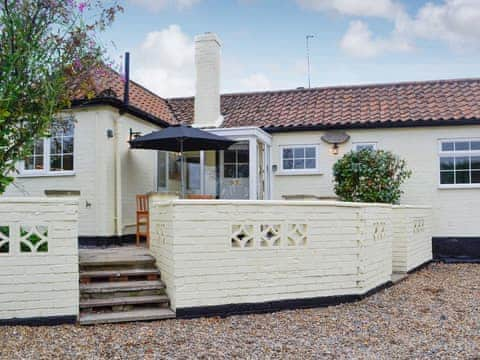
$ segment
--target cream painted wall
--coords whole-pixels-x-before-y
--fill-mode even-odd
[[[408,247],[414,232],[407,231],[405,236],[394,236],[394,228],[398,229],[392,206],[384,204],[368,204],[325,201],[261,201],[239,200],[172,200],[163,195],[150,197],[151,249],[161,271],[173,309],[208,306],[345,295],[361,295],[391,280],[392,268],[392,244],[394,240],[407,250],[395,253],[395,263],[410,263],[409,259],[418,260],[418,248],[430,249],[430,257],[423,257],[423,262],[431,259],[431,238],[429,213],[413,207],[401,208],[402,215],[425,221],[426,226],[422,228],[421,236],[412,241],[420,246]],[[406,228],[414,224],[409,222],[401,224]]]
[[[134,131],[139,131],[144,134],[159,129],[156,126],[127,114],[120,115],[117,109],[105,106],[99,106],[77,110],[73,113],[76,119],[74,145],[75,149],[74,160],[75,175],[71,176],[26,176],[19,175],[11,186],[7,190],[4,196],[45,196],[45,190],[71,190],[80,191],[79,208],[79,236],[112,236],[116,234],[115,219],[115,149],[117,137],[107,138],[107,129],[115,130],[115,123],[118,122],[119,147],[121,168],[121,195],[122,233],[127,233],[133,231],[133,227],[127,226],[135,223],[135,194],[155,191],[156,173],[156,152],[150,151],[130,150],[128,144],[130,127]]]
[[[78,247],[77,243],[78,231],[78,199],[66,198],[60,199],[32,198],[0,198],[0,226],[9,228],[9,234],[3,234],[0,242],[9,241],[9,252],[0,252],[0,320],[8,320],[16,318],[34,318],[64,316],[77,317],[79,309],[79,303]],[[21,252],[20,242],[28,243],[29,234],[22,236],[22,229],[28,232],[38,230],[42,235],[47,228],[44,239],[48,244],[48,252],[37,252],[35,248],[28,252]]]
[[[414,128],[347,130],[351,138],[348,143],[340,146],[340,153],[336,156],[329,154],[330,146],[322,142],[320,138],[325,133],[320,131],[304,132],[277,133],[273,135],[273,155],[272,164],[280,166],[280,149],[282,145],[317,144],[320,150],[318,156],[321,174],[311,175],[281,175],[278,170],[274,177],[274,199],[282,199],[282,195],[291,195],[302,194],[318,196],[334,196],[332,181],[332,166],[342,155],[351,150],[355,142],[377,142],[379,149],[390,150],[407,160],[409,166],[413,171],[413,175],[404,186],[405,193],[401,203],[433,205],[433,236],[480,236],[480,222],[477,214],[480,207],[480,188],[460,189],[439,189],[439,170],[438,143],[439,139],[460,138],[480,138],[480,126],[451,126],[449,127],[430,127]]]
[[[159,127],[129,115],[123,115],[119,122],[120,146],[120,155],[122,187],[122,210],[123,234],[135,233],[136,215],[136,195],[157,191],[156,187],[157,183],[157,152],[152,150],[130,149],[128,144],[130,127],[135,132],[146,134],[160,129]]]

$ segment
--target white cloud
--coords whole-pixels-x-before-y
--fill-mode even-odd
[[[480,45],[480,0],[446,0],[441,4],[428,3],[421,8],[413,20],[406,27],[411,29],[415,35],[426,39],[441,40],[445,41],[454,46],[472,45],[476,46]]]
[[[137,6],[141,6],[156,12],[161,10],[168,6],[174,5],[179,9],[186,9],[190,8],[202,0],[127,0],[132,4]]]
[[[148,33],[138,49],[133,53],[132,62],[132,78],[161,96],[165,97],[186,96],[194,95],[195,81],[194,52],[194,44],[192,39],[182,31],[178,25],[171,25],[167,28],[160,31]]]
[[[331,11],[339,13],[343,15],[387,18],[391,19],[396,17],[399,12],[403,11],[399,3],[391,0],[296,0],[299,5],[307,9],[310,9],[318,11]]]
[[[257,91],[270,90],[272,87],[271,81],[269,79],[265,74],[261,73],[255,73],[251,75],[244,78],[240,80],[240,84],[243,89],[247,91]]]
[[[480,47],[480,0],[444,0],[440,3],[429,2],[424,5],[412,16],[405,11],[400,0],[296,0],[303,8],[324,12],[333,11],[346,16],[367,18],[372,17],[380,17],[392,23],[393,28],[390,34],[380,37],[374,35],[363,21],[352,21],[347,31],[341,40],[340,47],[348,54],[358,57],[372,57],[388,52],[399,52],[414,49],[415,39],[422,39],[442,41],[455,48]]]
[[[341,49],[351,56],[365,58],[377,56],[386,52],[405,52],[411,50],[411,46],[408,41],[402,37],[395,34],[387,38],[374,37],[367,24],[361,21],[357,20],[351,22],[347,31],[341,40],[340,45]]]

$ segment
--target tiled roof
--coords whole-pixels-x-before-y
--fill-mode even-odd
[[[257,126],[265,128],[322,127],[328,128],[341,127],[400,125],[411,125],[451,123],[467,120],[480,121],[480,78],[474,79],[446,80],[387,84],[356,86],[346,86],[233,94],[221,95],[221,111],[224,118],[224,127]],[[178,122],[189,124],[193,121],[194,98],[177,98],[168,100]]]
[[[168,123],[175,123],[176,121],[172,112],[166,100],[133,81],[130,81],[129,98],[129,105],[155,118]],[[93,88],[97,98],[108,99],[112,99],[123,102],[124,88],[125,83],[120,74],[108,69],[96,70],[94,76],[92,76]],[[75,100],[83,100],[85,96],[82,91],[78,91]]]

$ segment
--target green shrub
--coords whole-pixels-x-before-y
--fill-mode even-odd
[[[401,189],[401,184],[411,176],[411,171],[407,169],[406,162],[389,151],[364,149],[360,151],[352,151],[348,153],[336,162],[333,168],[334,184],[335,193],[344,201],[361,202],[398,203],[403,192]]]

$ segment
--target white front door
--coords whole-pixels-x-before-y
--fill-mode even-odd
[[[240,143],[234,145],[227,150],[223,151],[220,160],[220,174],[221,181],[220,186],[221,190],[220,199],[249,199],[249,145]]]

